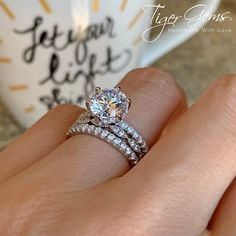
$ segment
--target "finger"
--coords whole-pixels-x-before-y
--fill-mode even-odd
[[[209,230],[213,236],[235,236],[236,234],[236,180],[234,180],[232,184],[223,197],[218,206],[209,226]]]
[[[161,134],[161,136],[164,135],[165,135],[165,134],[175,123],[187,110],[187,106],[186,102],[185,105],[183,102],[182,107],[180,104],[179,107],[177,109],[172,115],[166,123],[163,130]]]
[[[216,83],[204,97],[199,102],[183,115],[166,133],[139,164],[124,177],[123,181],[126,187],[131,185],[133,190],[131,195],[135,200],[134,205],[139,207],[131,214],[139,216],[153,215],[152,216],[147,227],[153,228],[156,235],[200,235],[205,229],[212,214],[224,192],[230,184],[236,174],[236,148],[235,144],[236,130],[236,76],[227,76]],[[134,218],[133,221],[139,220]]]
[[[64,143],[40,163],[42,164],[37,168],[44,176],[48,176],[48,180],[55,182],[55,179],[62,179],[61,181],[67,181],[71,184],[74,183],[78,189],[84,189],[98,184],[123,174],[129,169],[129,164],[121,154],[108,144],[96,138],[85,135],[77,135]],[[165,124],[175,111],[180,107],[186,106],[184,95],[175,82],[172,76],[154,68],[135,70],[129,73],[120,84],[122,89],[132,101],[132,106],[126,119],[143,134],[150,146],[158,139]],[[37,172],[34,168],[33,173]]]
[[[0,155],[0,181],[8,178],[18,173],[43,157],[53,150],[66,139],[66,130],[71,126],[82,110],[78,106],[68,105],[62,105],[52,110],[42,118],[31,128],[18,138],[3,151]]]

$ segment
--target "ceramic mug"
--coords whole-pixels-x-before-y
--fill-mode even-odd
[[[115,0],[111,1],[99,0],[34,0],[0,0],[0,20],[1,24],[0,35],[0,94],[3,102],[16,120],[24,127],[29,127],[39,118],[50,109],[59,104],[66,103],[83,104],[84,100],[91,94],[95,86],[106,87],[114,87],[124,75],[133,68],[148,65],[191,37],[194,32],[171,32],[165,31],[159,39],[149,44],[145,43],[141,36],[145,30],[149,28],[153,13],[147,6],[153,5],[156,1],[146,0]],[[205,4],[210,13],[216,10],[220,0],[208,0]],[[185,27],[186,21],[179,21],[178,26]],[[204,23],[199,21],[196,26],[201,27]]]

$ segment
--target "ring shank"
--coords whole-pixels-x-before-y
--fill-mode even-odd
[[[148,147],[145,141],[141,135],[131,126],[123,120],[116,124],[103,126],[102,124],[98,123],[98,121],[92,116],[90,112],[86,111],[87,112],[82,113],[78,119],[68,131],[67,134],[70,137],[79,134],[85,134],[94,136],[108,143],[121,152],[122,155],[125,156],[129,163],[133,166],[137,164],[143,157],[148,151]]]

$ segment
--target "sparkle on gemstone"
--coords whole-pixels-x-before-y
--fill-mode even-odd
[[[132,151],[128,146],[126,149],[126,154],[129,155],[133,152]]]
[[[115,144],[117,145],[121,143],[121,140],[119,138],[115,138],[114,141]]]
[[[135,153],[132,153],[130,157],[130,160],[133,161],[138,161],[138,158]]]
[[[91,125],[91,126],[88,127],[88,132],[91,133],[93,132],[95,127]]]
[[[84,125],[82,125],[82,132],[86,132],[88,128],[88,125],[86,124]]]
[[[114,139],[115,137],[115,135],[111,134],[108,136],[108,140],[110,140],[110,141]]]
[[[87,107],[90,112],[95,116],[99,118],[102,122],[109,124],[116,123],[123,119],[128,112],[129,107],[129,103],[124,93],[116,89],[106,89],[102,90],[97,94],[93,95],[91,99],[89,101],[88,99]]]
[[[119,133],[120,138],[121,137],[124,137],[125,139],[126,135],[126,134],[122,129]]]
[[[121,122],[121,124],[120,124],[123,129],[127,129],[128,128],[128,124],[124,123],[126,122]]]
[[[124,142],[120,144],[120,148],[123,150],[124,150],[128,147],[127,146]]]
[[[95,130],[95,135],[99,134],[102,130],[100,127],[97,127]]]
[[[133,135],[133,138],[137,139],[139,135],[138,134],[135,130],[132,135]]]
[[[103,138],[107,136],[108,134],[109,136],[109,132],[107,130],[103,130],[101,134],[102,139]]]
[[[132,127],[129,127],[127,131],[130,133],[132,133],[134,131]]]

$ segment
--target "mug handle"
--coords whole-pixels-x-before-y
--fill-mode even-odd
[[[140,66],[143,67],[147,66],[151,64],[155,61],[163,56],[186,41],[196,33],[196,31],[192,30],[181,32],[176,31],[176,32],[166,30],[155,42],[149,43],[145,49],[142,59],[141,58]],[[222,0],[207,0],[207,1],[206,5],[209,13],[214,13],[217,9],[221,1]],[[176,26],[176,28],[187,28],[188,26],[186,21],[182,20]],[[195,28],[200,28],[204,26],[207,22],[208,21],[199,20],[195,26]]]

